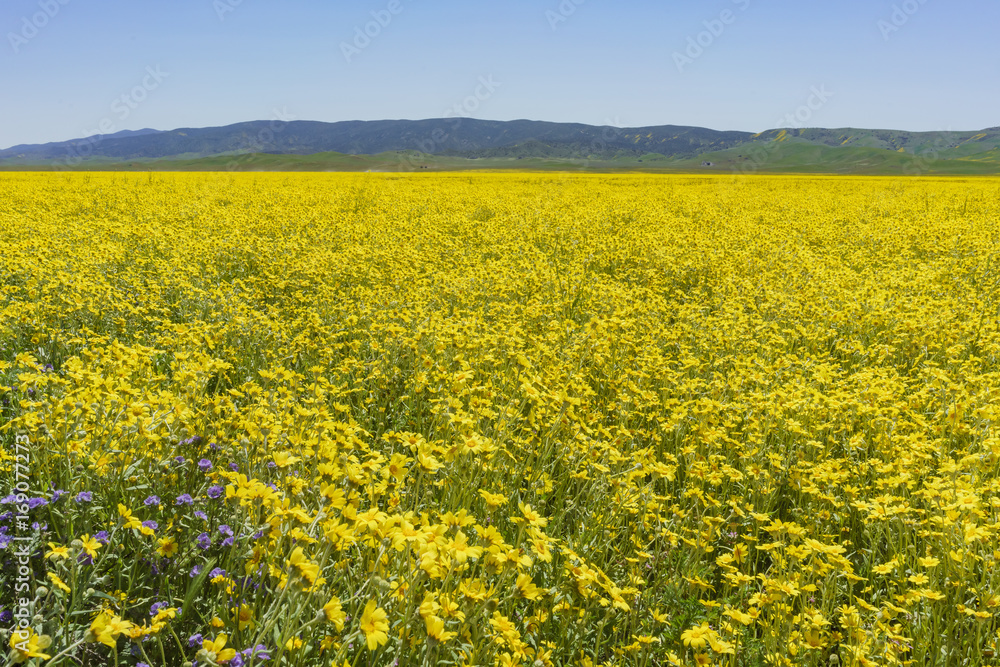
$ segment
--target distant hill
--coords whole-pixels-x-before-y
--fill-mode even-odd
[[[465,118],[461,119],[358,121],[327,123],[312,121],[291,121],[286,123],[255,121],[214,128],[189,128],[124,136],[120,134],[39,145],[22,145],[0,151],[0,159],[13,159],[25,162],[59,160],[77,156],[111,158],[122,160],[167,158],[177,156],[188,158],[245,152],[304,155],[331,151],[348,154],[374,154],[397,150],[416,150],[424,153],[484,157],[492,151],[529,144],[548,148],[563,154],[577,153],[607,155],[623,152],[635,154],[654,151],[674,155],[693,155],[700,151],[724,149],[746,140],[751,134],[743,132],[721,132],[702,128],[671,126],[622,130],[617,128],[523,120],[511,121],[491,121]]]
[[[295,169],[311,163],[315,168],[397,170],[525,166],[524,160],[551,168],[728,169],[748,171],[803,171],[857,173],[1000,173],[1000,128],[959,132],[915,132],[845,128],[775,129],[754,133],[672,125],[630,128],[524,120],[502,121],[454,118],[450,119],[323,122],[311,121],[251,121],[222,127],[124,131],[109,135],[36,145],[19,145],[0,151],[0,166],[7,168],[164,168]]]

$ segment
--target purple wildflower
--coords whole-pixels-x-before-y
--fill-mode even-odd
[[[74,500],[78,503],[83,502],[91,502],[93,498],[92,492],[87,491],[83,491],[78,493]]]
[[[203,471],[207,471],[211,469],[213,464],[210,460],[206,459],[201,459],[198,463],[198,467]]]
[[[160,505],[161,501],[159,497],[155,495],[149,495],[144,501],[144,505],[149,506],[156,505]]]
[[[199,575],[203,569],[201,565],[195,565],[192,569],[189,575],[192,579],[193,578]]]
[[[109,533],[106,531],[100,531],[94,535],[94,539],[98,540],[100,542],[105,545],[109,543]]]
[[[211,539],[207,532],[203,532],[196,538],[197,546],[203,550],[210,548],[211,544]]]
[[[209,573],[210,579],[214,579],[217,577],[222,577],[226,576],[226,572],[223,568],[216,567]]]
[[[207,515],[202,511],[199,510],[194,512],[195,517],[200,519],[204,521],[207,521],[208,519]]]
[[[158,523],[154,520],[149,520],[141,522],[143,526],[155,531],[158,529]]]
[[[181,494],[176,500],[176,505],[189,505],[193,503],[193,500],[190,494]]]
[[[188,643],[190,647],[201,646],[203,640],[203,636],[199,633],[193,635],[188,639]]]
[[[253,648],[249,648],[243,651],[242,654],[245,658],[250,659],[256,658],[265,661],[270,659],[267,647],[263,644],[258,644]]]
[[[208,497],[212,499],[217,499],[223,494],[224,490],[223,486],[217,485],[213,485],[208,488],[207,493]]]

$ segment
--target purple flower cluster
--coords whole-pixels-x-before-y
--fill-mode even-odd
[[[197,546],[203,550],[207,550],[211,545],[211,539],[207,532],[202,532],[196,539]]]
[[[240,667],[251,664],[253,660],[268,661],[270,658],[267,647],[263,644],[259,644],[253,648],[246,649],[236,655],[229,663],[232,667]]]
[[[49,504],[49,501],[41,497],[25,498],[23,494],[11,494],[0,499],[0,504],[4,504],[25,503],[26,501],[29,510]]]

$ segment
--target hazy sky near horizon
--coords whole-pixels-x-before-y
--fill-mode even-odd
[[[326,121],[463,116],[502,120],[521,118],[631,127],[670,124],[753,131],[783,126],[892,128],[916,131],[980,129],[1000,125],[1000,53],[994,37],[1000,22],[1000,3],[995,0],[713,0],[668,2],[647,0],[362,0],[348,3],[311,0],[4,0],[0,8],[0,148],[148,127],[162,130],[277,118]]]

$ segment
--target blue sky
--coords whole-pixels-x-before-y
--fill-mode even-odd
[[[0,6],[0,146],[72,139],[98,130],[197,127],[271,118],[323,120],[444,117],[448,112],[500,121],[519,118],[628,126],[673,124],[756,131],[776,127],[791,113],[799,126],[892,128],[911,130],[970,130],[1000,125],[1000,48],[995,47],[1000,5],[996,0],[709,0],[705,1],[583,0],[363,0],[352,2],[307,0],[6,0]]]

